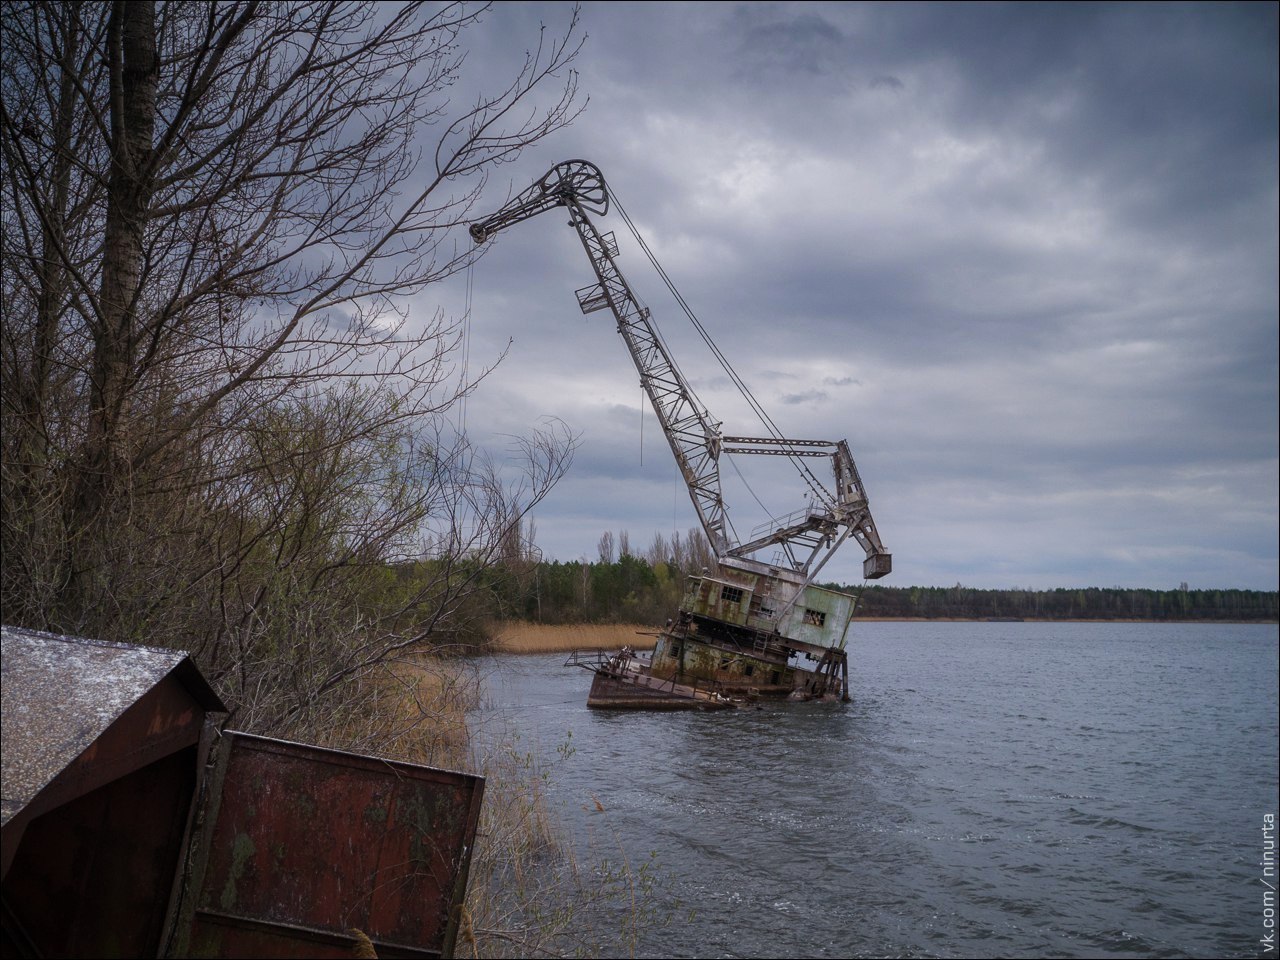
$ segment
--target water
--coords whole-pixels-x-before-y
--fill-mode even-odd
[[[647,927],[634,950],[643,957],[1023,957],[1226,957],[1263,955],[1263,815],[1277,813],[1277,626],[1269,625],[958,623],[865,623],[851,646],[852,704],[779,704],[722,713],[602,713],[585,709],[589,673],[561,667],[563,656],[498,658],[488,686],[494,708],[510,717],[552,772],[551,807],[577,841],[621,849],[634,866],[656,853],[658,882],[651,894],[652,915],[666,921]]]

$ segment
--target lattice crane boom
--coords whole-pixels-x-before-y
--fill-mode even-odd
[[[608,211],[610,193],[598,168],[585,160],[570,160],[559,164],[490,217],[470,225],[470,234],[478,244],[508,227],[552,209],[565,208],[594,270],[596,282],[575,292],[583,313],[607,309],[612,313],[687,486],[693,505],[714,552],[721,559],[750,559],[752,554],[770,547],[781,552],[787,566],[810,582],[838,547],[851,535],[865,549],[864,576],[879,578],[891,571],[891,558],[879,539],[860,477],[846,441],[794,440],[776,436],[764,438],[722,436],[720,422],[713,420],[677,366],[644,305],[638,300],[617,264],[618,250],[612,233],[601,233],[588,213],[604,216]],[[799,465],[815,496],[813,505],[789,517],[774,520],[745,543],[733,542],[719,476],[719,458],[724,453],[787,456]],[[830,457],[833,466],[834,490],[817,480],[799,458]]]

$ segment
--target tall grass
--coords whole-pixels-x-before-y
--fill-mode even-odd
[[[632,865],[607,829],[607,813],[596,801],[606,831],[588,843],[567,839],[546,798],[552,771],[521,743],[518,730],[508,721],[489,719],[481,732],[469,724],[482,705],[483,680],[475,659],[417,653],[399,660],[368,681],[364,710],[345,717],[333,727],[330,745],[362,750],[426,765],[473,772],[486,777],[485,791],[455,952],[460,958],[635,955],[640,935],[651,916],[649,893],[657,879],[653,862]],[[608,646],[636,645],[635,627],[605,627]],[[542,646],[543,650],[570,649],[573,628],[545,628],[548,639],[557,630],[562,646]],[[558,752],[563,761],[573,754],[571,733]],[[528,653],[529,637],[545,632],[541,627],[523,635]]]

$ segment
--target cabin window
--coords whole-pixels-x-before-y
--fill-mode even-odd
[[[721,600],[729,603],[736,604],[740,603],[742,599],[743,593],[742,589],[729,586],[723,586],[721,592]]]
[[[773,671],[771,674],[771,684],[778,685],[780,679],[780,675],[779,671]]]
[[[825,612],[810,609],[806,609],[804,615],[804,624],[821,627],[825,625]]]
[[[749,677],[753,675],[754,667],[750,664],[746,664],[744,668],[743,672],[746,677]]]

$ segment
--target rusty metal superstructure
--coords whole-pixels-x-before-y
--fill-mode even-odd
[[[692,581],[678,620],[660,637],[648,673],[680,685],[684,679],[718,683],[731,692],[743,688],[777,694],[797,688],[797,679],[788,661],[799,654],[819,661],[822,693],[835,686],[847,697],[845,634],[852,611],[851,597],[812,585],[816,575],[850,536],[865,550],[864,576],[872,580],[890,573],[892,562],[878,535],[863,485],[847,441],[783,438],[715,346],[651,254],[623,210],[621,214],[679,302],[771,434],[765,437],[725,435],[678,367],[651,316],[617,266],[619,251],[613,232],[601,232],[592,218],[608,214],[612,195],[599,169],[585,160],[561,162],[493,215],[470,226],[471,237],[479,244],[508,227],[553,209],[565,209],[595,273],[595,282],[575,292],[582,312],[611,311],[687,486],[695,511],[718,560],[718,569]],[[721,488],[720,458],[729,453],[789,458],[811,494],[807,507],[769,522],[743,541],[735,536]],[[833,479],[823,483],[807,465],[811,458],[828,458]],[[624,671],[613,679],[632,687]]]

